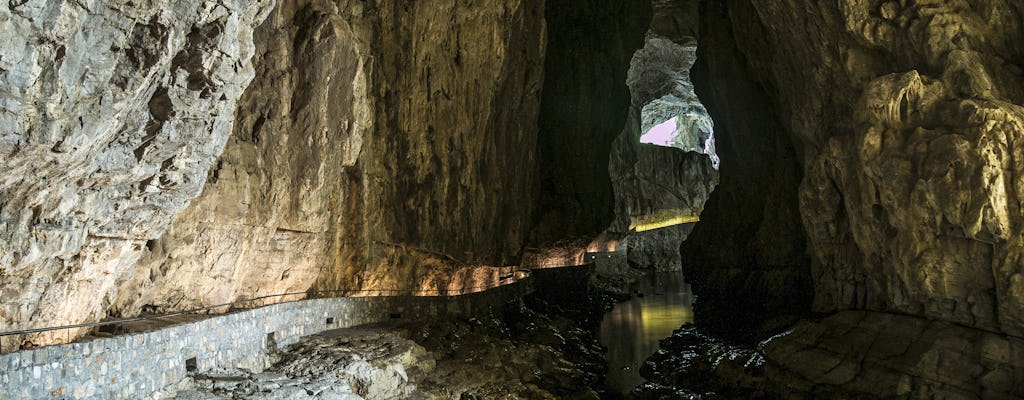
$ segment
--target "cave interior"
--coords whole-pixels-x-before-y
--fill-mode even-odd
[[[1024,4],[1016,0],[865,0],[824,3],[812,0],[433,0],[406,2],[371,0],[64,2],[27,0],[0,7],[0,198],[0,355],[153,330],[192,319],[146,320],[191,309],[195,319],[247,308],[328,297],[447,297],[483,292],[532,276],[537,293],[518,301],[523,309],[466,343],[492,350],[506,345],[492,337],[546,343],[524,320],[545,320],[562,340],[553,347],[578,375],[498,385],[491,391],[459,381],[465,398],[807,398],[1024,399]],[[658,353],[642,365],[643,384],[619,394],[605,387],[600,357],[566,349],[596,346],[600,316],[616,302],[645,295],[638,282],[667,274],[686,280],[688,321],[662,340]],[[394,332],[423,330],[424,344],[404,344],[408,337],[391,336],[396,348],[440,351],[445,335],[474,324],[463,320],[446,329],[435,324],[400,325]],[[365,398],[405,397],[415,390],[397,383],[400,392],[352,385]],[[361,332],[312,339],[370,343]],[[5,398],[21,398],[23,387],[3,379]],[[427,370],[439,377],[450,358],[436,358]],[[582,278],[557,271],[569,267],[590,271]],[[142,323],[96,325],[141,317]]]

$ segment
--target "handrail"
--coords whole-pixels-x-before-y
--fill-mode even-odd
[[[393,293],[408,292],[410,297],[415,293],[436,293],[440,296],[451,297],[450,292],[460,292],[455,295],[478,293],[465,291],[469,290],[482,289],[488,290],[506,285],[500,284],[495,286],[478,286],[463,288],[458,290],[448,289],[347,289],[294,292],[268,295],[198,308],[163,314],[114,320],[58,326],[24,329],[0,332],[0,337],[37,333],[67,329],[88,328],[148,320],[156,320],[161,318],[194,314],[209,310],[242,304],[274,297],[283,297],[295,295],[305,295],[309,298],[328,293],[366,293],[370,292],[383,293],[392,293],[387,296],[366,296],[370,297],[383,297],[398,296]],[[339,298],[351,296],[344,295],[331,297]],[[500,282],[509,278],[505,277],[499,280]]]

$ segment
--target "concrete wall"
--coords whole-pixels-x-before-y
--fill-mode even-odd
[[[315,299],[278,304],[168,327],[155,331],[21,351],[0,356],[0,400],[17,399],[132,399],[145,397],[186,377],[190,359],[195,359],[194,368],[200,372],[216,367],[257,365],[265,360],[271,334],[277,346],[287,346],[306,336],[327,330],[385,321],[396,317],[409,319],[477,316],[499,311],[507,304],[532,291],[532,277],[483,292],[451,297],[376,297]],[[334,318],[334,324],[326,324],[328,318]]]

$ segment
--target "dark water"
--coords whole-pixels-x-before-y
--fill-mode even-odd
[[[609,365],[609,369],[606,380],[610,388],[626,395],[635,386],[643,382],[643,378],[639,374],[639,369],[643,362],[658,349],[658,341],[671,335],[673,330],[679,328],[682,324],[693,320],[692,305],[692,295],[689,285],[684,283],[682,273],[649,274],[636,288],[644,297],[635,296],[630,300],[618,304],[604,316],[600,326],[599,337],[600,343],[608,348],[607,358]]]

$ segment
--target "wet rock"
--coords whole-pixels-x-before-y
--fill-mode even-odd
[[[706,334],[692,324],[687,324],[677,330],[669,337],[659,342],[659,350],[646,361],[639,372],[648,382],[636,388],[632,393],[635,398],[689,398],[693,396],[704,399],[727,398],[764,398],[761,389],[764,372],[764,356],[752,346],[730,343]]]
[[[731,344],[707,335],[692,326],[685,326],[661,342],[661,349],[645,363],[641,372],[650,382],[634,391],[638,398],[671,398],[676,395],[694,395],[700,398],[768,398],[791,399],[830,398],[856,399],[887,398],[925,399],[938,398],[981,398],[1009,399],[1024,396],[1024,343],[1021,339],[944,322],[877,312],[845,311],[817,321],[802,321],[791,329],[766,339],[757,346]]]
[[[845,311],[819,321],[805,321],[786,333],[767,340],[761,345],[767,360],[765,370],[777,393],[782,393],[782,384],[795,398],[801,393],[809,397],[854,398],[866,397],[923,399],[930,398],[1019,398],[1024,396],[1024,340],[940,321],[875,312]]]

